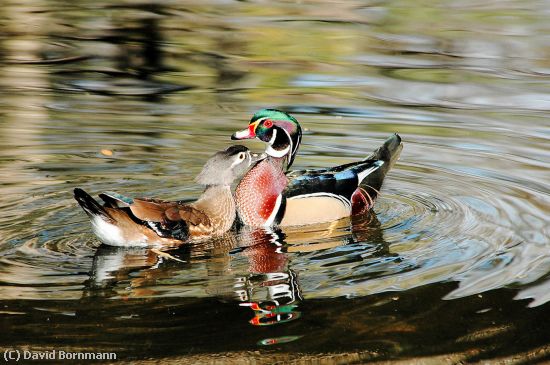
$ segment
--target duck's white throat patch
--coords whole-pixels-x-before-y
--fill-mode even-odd
[[[291,147],[289,144],[285,149],[281,150],[277,150],[272,147],[272,146],[276,139],[278,130],[274,128],[272,137],[269,142],[269,146],[267,147],[265,152],[270,156],[280,158],[285,156],[286,155],[290,152]]]

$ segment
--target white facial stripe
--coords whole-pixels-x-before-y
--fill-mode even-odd
[[[271,156],[279,158],[283,157],[288,154],[292,150],[293,144],[289,134],[285,129],[282,129],[287,135],[289,139],[289,146],[282,150],[275,150],[272,146],[274,143],[277,135],[278,129],[274,129],[272,137],[268,143],[269,145],[266,149],[266,153]]]
[[[231,165],[230,168],[231,169],[241,162],[240,158],[239,160],[238,158],[238,154],[235,159]]]
[[[234,159],[235,159],[231,165],[230,168],[231,169],[240,163],[244,161],[245,161],[246,157],[245,159],[239,159],[240,153],[236,155],[235,154]],[[250,159],[250,155],[248,151],[247,154]]]
[[[285,129],[282,130],[286,133],[286,134],[288,138],[289,142],[289,151],[293,151],[289,154],[287,162],[290,163],[290,158],[291,160],[292,155],[294,152],[292,138],[290,136],[289,132]]]
[[[269,155],[278,158],[283,157],[288,154],[290,150],[290,146],[288,146],[283,150],[276,150],[271,147],[273,146],[268,146],[268,147],[265,152]]]
[[[271,147],[272,146],[276,138],[277,134],[277,129],[273,129],[273,132],[272,137],[268,143]]]

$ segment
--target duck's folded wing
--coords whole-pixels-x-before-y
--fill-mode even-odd
[[[139,227],[146,227],[156,233],[159,237],[166,238],[171,238],[183,241],[187,240],[190,235],[190,228],[199,227],[203,230],[208,230],[211,226],[210,220],[204,212],[183,201],[174,201],[170,202],[156,199],[144,198],[130,198],[114,192],[105,192],[99,195],[104,202],[107,210],[122,214],[128,218],[128,222]]]
[[[384,163],[375,159],[371,161],[362,161],[339,166],[329,169],[295,171],[288,173],[289,183],[283,192],[284,202],[284,213],[279,224],[285,226],[302,225],[334,221],[352,214],[354,201],[353,197],[360,183],[366,176],[380,167]]]
[[[184,221],[190,225],[197,226],[199,225],[210,226],[211,222],[207,215],[202,211],[191,206],[180,202],[168,202],[156,199],[141,198],[133,200],[135,201],[129,207],[133,215],[137,218],[144,221],[159,222],[173,221],[171,222]]]
[[[338,166],[330,169],[292,171],[287,174],[289,182],[283,194],[288,198],[325,195],[330,196],[337,196],[349,200],[363,179],[371,173],[381,167],[384,163],[379,160],[366,160]]]

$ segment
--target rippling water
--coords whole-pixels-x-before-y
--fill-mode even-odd
[[[507,358],[549,359],[550,257],[550,91],[550,15],[547,1],[371,2],[198,2],[84,1],[72,4],[51,0],[7,1],[1,10],[3,31],[0,37],[0,312],[2,349],[25,346],[36,349],[99,349],[116,351],[123,360],[182,356],[189,361],[201,361],[210,356],[268,362],[296,359],[325,360],[328,352],[342,361],[392,360],[424,357],[446,362]],[[77,185],[95,194],[108,189],[129,195],[191,200],[202,192],[192,181],[210,154],[229,145],[231,133],[244,127],[255,109],[278,107],[295,114],[306,131],[295,168],[332,166],[360,159],[397,131],[406,144],[399,162],[390,173],[372,214],[349,221],[282,231],[241,229],[210,241],[169,251],[170,258],[145,249],[119,249],[102,246],[91,233],[88,220],[71,196]],[[252,149],[264,148],[260,142],[250,142]]]

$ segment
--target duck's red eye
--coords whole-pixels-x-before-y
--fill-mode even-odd
[[[263,124],[265,126],[263,127],[270,128],[273,126],[273,122],[272,121],[268,119],[269,120],[265,120]]]

